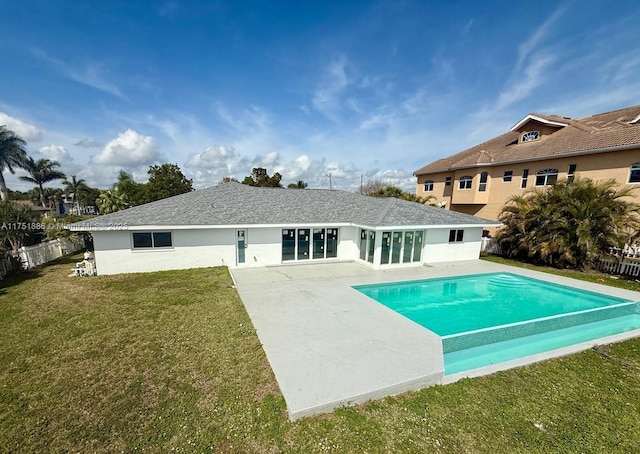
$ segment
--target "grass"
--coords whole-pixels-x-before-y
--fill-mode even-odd
[[[253,452],[264,453],[291,452],[492,452],[636,452],[640,451],[640,338],[484,377],[387,398],[292,423],[288,421],[284,401],[255,332],[225,268],[216,268],[129,275],[76,278],[66,277],[77,257],[66,258],[24,276],[0,281],[0,427],[1,452]]]

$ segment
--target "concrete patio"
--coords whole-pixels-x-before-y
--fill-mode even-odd
[[[412,390],[417,390],[433,384],[449,382],[464,376],[486,373],[588,348],[590,344],[569,347],[565,350],[512,361],[463,374],[445,377],[441,341],[437,335],[367,297],[350,287],[355,285],[390,282],[500,271],[507,271],[618,296],[640,300],[640,294],[517,268],[477,260],[466,262],[376,271],[354,263],[310,264],[231,270],[240,295],[257,332],[285,399],[291,420],[328,411],[335,408]],[[636,332],[612,339],[617,340],[640,334]]]

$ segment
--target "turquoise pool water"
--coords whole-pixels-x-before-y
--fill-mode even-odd
[[[382,304],[436,333],[442,337],[446,375],[526,356],[640,328],[640,303],[615,297],[508,273],[489,273],[475,275],[385,284],[363,285],[354,288]]]

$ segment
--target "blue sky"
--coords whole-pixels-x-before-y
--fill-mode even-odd
[[[3,28],[0,34],[0,122],[27,139],[30,155],[60,160],[63,170],[103,189],[114,183],[120,168],[144,182],[149,165],[165,162],[177,163],[198,188],[216,184],[225,176],[245,177],[257,165],[282,174],[284,184],[303,178],[313,188],[328,187],[330,172],[335,189],[356,190],[361,180],[380,179],[414,191],[413,170],[502,133],[531,111],[577,117],[640,104],[640,3],[633,1],[512,2],[342,1],[62,1],[2,0]],[[31,187],[5,174],[9,188],[26,190]]]

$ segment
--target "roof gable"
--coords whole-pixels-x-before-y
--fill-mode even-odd
[[[530,122],[534,121],[546,125],[556,127],[565,127],[569,125],[569,123],[556,120],[555,117],[557,116],[545,116],[538,114],[529,114],[513,126],[510,130],[513,131],[521,131],[522,128]]]

